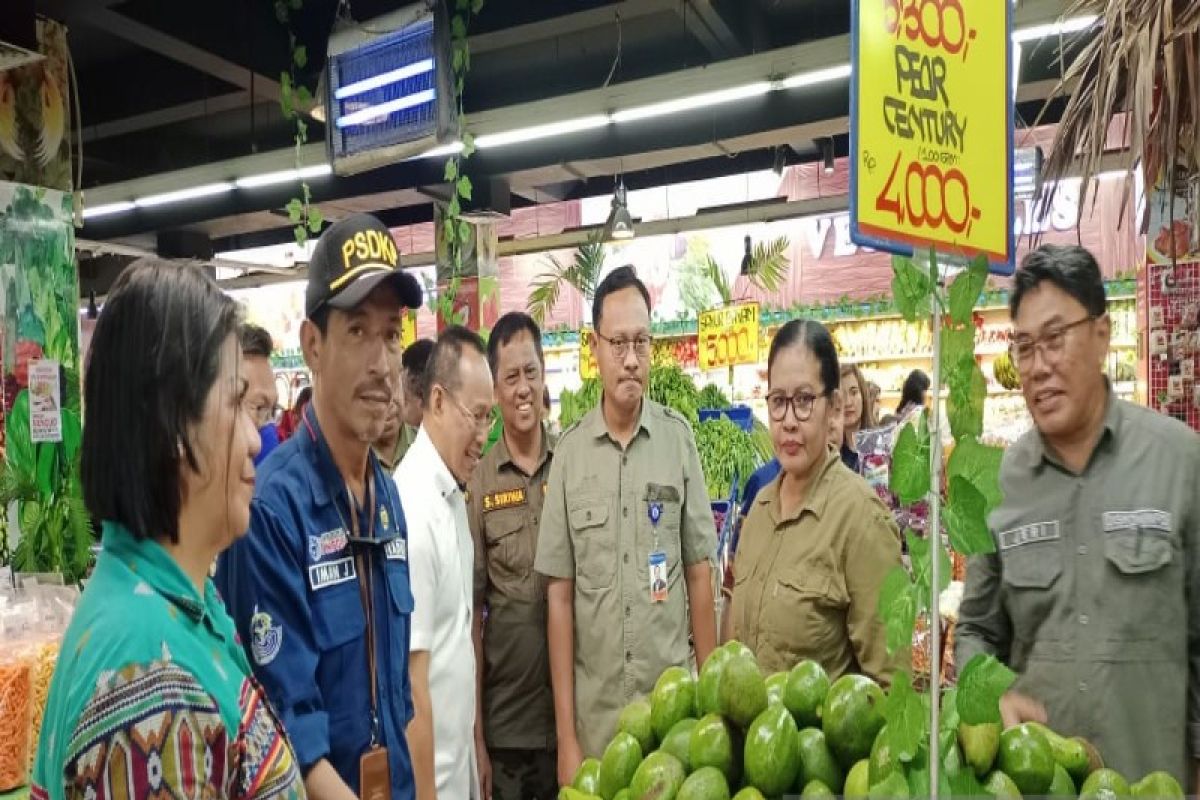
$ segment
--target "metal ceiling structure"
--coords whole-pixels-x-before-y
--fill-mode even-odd
[[[134,0],[37,0],[37,12],[66,22],[82,100],[83,189],[87,207],[132,200],[147,194],[295,168],[291,126],[279,113],[279,72],[288,62],[287,37],[267,0],[207,0],[204,4]],[[836,66],[849,61],[849,4],[842,0],[488,0],[471,27],[472,64],[464,97],[470,128],[478,136],[548,124]],[[618,173],[632,189],[821,159],[815,140],[833,136],[839,155],[847,154],[848,81],[844,78],[699,109],[481,150],[469,160],[473,174],[506,180],[515,206],[608,193]],[[292,237],[283,206],[296,190],[295,185],[283,184],[88,219],[79,236],[102,245],[153,250],[163,235],[201,244],[209,252],[286,242]],[[349,177],[328,176],[311,180],[314,197],[329,220],[356,211],[373,211],[393,226],[432,219],[432,198],[444,194],[441,159],[424,157]],[[1017,124],[1032,124],[1058,80],[1058,37],[1025,44],[1022,51]],[[297,37],[309,51],[308,83],[315,86],[339,0],[305,0],[297,18]],[[1022,0],[1014,12],[1016,29],[1057,22],[1067,0]],[[363,22],[407,4],[391,0],[351,0],[353,18]],[[322,124],[310,120],[310,144],[300,153],[303,165],[325,162]]]

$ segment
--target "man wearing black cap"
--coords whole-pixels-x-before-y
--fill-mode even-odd
[[[374,217],[359,214],[340,221],[323,233],[310,260],[302,349],[313,379],[313,396],[295,432],[259,474],[249,533],[221,557],[216,580],[259,678],[282,717],[302,767],[309,796],[321,800],[408,800],[415,795],[406,731],[413,712],[408,670],[412,597],[409,578],[407,529],[396,485],[372,453],[371,444],[379,438],[394,393],[403,308],[420,308],[423,293],[414,277],[398,269],[398,253],[388,230]]]

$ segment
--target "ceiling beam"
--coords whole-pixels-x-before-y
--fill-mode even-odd
[[[469,37],[469,45],[472,57],[495,51],[518,47],[526,47],[553,38],[586,32],[599,28],[667,12],[677,12],[684,0],[625,0],[616,4],[551,18]]]
[[[164,126],[208,115],[230,111],[246,107],[250,101],[250,93],[244,89],[207,99],[194,101],[101,123],[85,126],[82,133],[84,144]]]
[[[252,91],[256,100],[279,102],[282,91],[278,82],[162,31],[107,8],[97,7],[80,15],[81,22],[130,42],[142,48],[179,62],[245,90]]]
[[[686,28],[705,48],[715,59],[723,59],[745,55],[745,49],[715,5],[714,0],[686,0],[676,8],[683,20]]]

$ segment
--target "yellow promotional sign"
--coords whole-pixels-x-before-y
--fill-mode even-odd
[[[582,379],[586,379],[598,376],[598,369],[595,357],[591,347],[592,331],[588,328],[582,328],[580,332],[579,343],[579,371]]]
[[[734,365],[758,363],[759,354],[760,320],[760,306],[757,301],[733,306],[705,311],[699,315],[698,326],[699,363],[702,370]]]
[[[1012,99],[1010,57],[1011,2],[1000,0],[853,0],[851,138],[851,232],[855,243],[904,254],[931,246],[948,255],[987,256],[994,272],[1011,273],[1013,259],[1012,186]]]
[[[403,314],[402,316],[401,339],[402,345],[405,349],[415,343],[417,336],[416,313],[411,311]]]

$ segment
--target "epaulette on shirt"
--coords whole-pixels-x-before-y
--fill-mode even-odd
[[[673,408],[667,406],[659,405],[665,417],[680,424],[690,432],[692,429],[692,425],[685,416]]]

